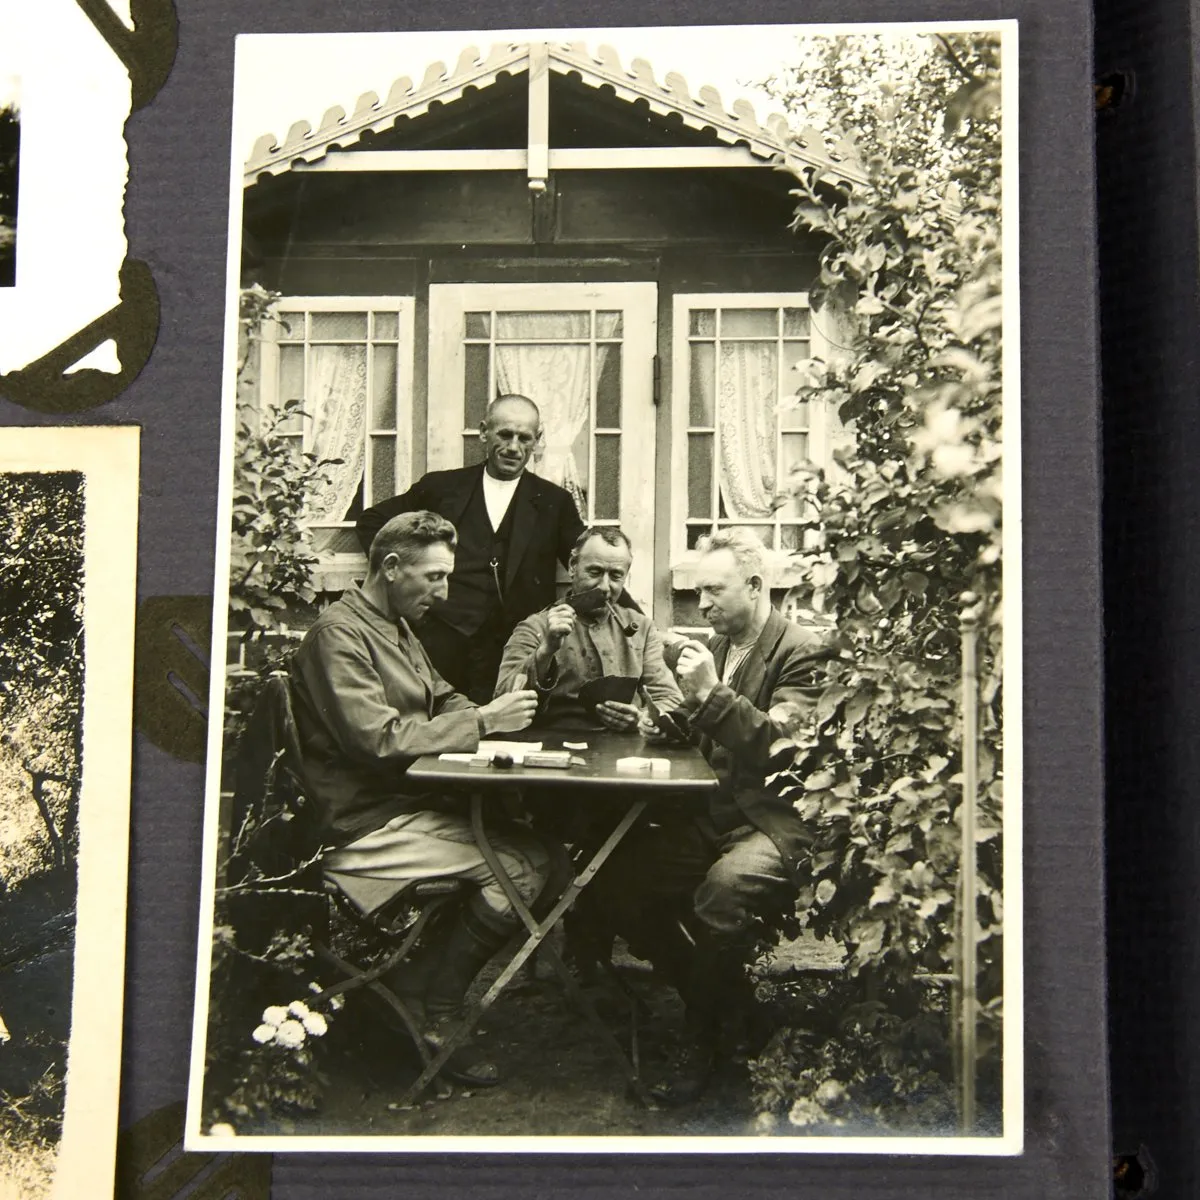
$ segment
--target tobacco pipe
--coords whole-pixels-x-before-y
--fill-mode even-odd
[[[625,624],[619,612],[611,602],[606,600],[606,606],[610,614],[620,627],[623,634],[627,637],[631,637],[637,632],[638,626],[636,622],[632,620]]]

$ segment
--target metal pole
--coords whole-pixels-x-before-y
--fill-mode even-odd
[[[976,812],[978,777],[978,691],[977,644],[980,613],[978,597],[968,591],[961,596],[960,628],[962,648],[962,773],[960,892],[958,940],[960,949],[960,1039],[959,1058],[961,1073],[960,1119],[962,1133],[974,1131],[976,1119],[977,902],[976,895]]]

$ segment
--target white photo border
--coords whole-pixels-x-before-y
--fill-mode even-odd
[[[769,28],[806,35],[995,32],[1001,37],[1001,120],[1003,299],[1003,613],[1004,835],[1003,897],[1005,909],[1003,1055],[1003,1131],[997,1136],[856,1137],[474,1135],[223,1135],[204,1132],[201,1112],[215,897],[225,681],[224,664],[227,640],[238,324],[245,146],[240,138],[238,99],[242,76],[235,62],[232,146],[217,533],[202,870],[195,1001],[184,1149],[197,1152],[448,1153],[804,1154],[1009,1157],[1025,1153],[1025,1128],[1023,860],[1023,601],[1020,374],[1018,89],[1019,55],[1017,19],[967,21],[780,23]],[[638,28],[599,27],[582,29],[460,30],[462,46],[517,40],[603,42],[607,34],[637,34]],[[237,38],[329,37],[337,34],[241,34]],[[720,29],[724,26],[679,26],[680,30]]]
[[[128,426],[4,428],[0,447],[0,473],[78,471],[84,475],[84,659],[82,780],[79,795],[79,843],[71,1010],[64,1116],[51,1193],[53,1200],[92,1200],[101,1180],[114,1178],[121,1060],[129,848],[140,428]]]

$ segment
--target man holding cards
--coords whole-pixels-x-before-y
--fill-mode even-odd
[[[496,691],[498,696],[520,686],[530,686],[540,695],[538,723],[559,727],[599,725],[612,730],[631,732],[637,727],[640,709],[633,703],[640,689],[659,710],[680,710],[684,698],[664,660],[662,636],[646,616],[620,602],[633,557],[629,538],[617,527],[593,527],[582,532],[569,557],[570,588],[563,600],[519,622],[508,641],[501,662]]]
[[[722,1036],[735,1032],[737,1015],[751,1009],[744,963],[762,919],[784,912],[794,902],[810,844],[804,824],[788,800],[764,786],[773,748],[812,713],[822,688],[823,663],[830,653],[815,634],[784,619],[771,605],[761,541],[745,530],[724,530],[701,540],[697,578],[699,608],[715,632],[709,644],[690,639],[681,650],[676,667],[691,727],[721,784],[706,812],[658,814],[630,834],[584,898],[585,920],[624,936],[635,954],[648,959],[679,990],[687,1009],[688,1035],[667,1074],[652,1090],[665,1104],[694,1100],[708,1083]],[[648,739],[657,732],[643,723]]]
[[[526,728],[538,702],[533,690],[513,690],[479,708],[440,677],[409,626],[445,595],[457,545],[454,526],[433,512],[414,512],[389,519],[373,538],[366,581],[323,610],[291,660],[291,685],[308,799],[312,805],[324,872],[364,913],[373,911],[411,883],[438,878],[458,878],[473,886],[446,935],[384,980],[410,1001],[430,1048],[436,1050],[453,1028],[470,982],[519,926],[516,912],[472,835],[464,800],[427,792],[407,782],[406,771],[420,755],[476,750],[482,737]],[[531,903],[541,893],[549,873],[551,854],[535,835],[510,827],[490,839],[501,863],[522,896]],[[443,1073],[472,1086],[488,1086],[498,1081],[497,1069],[467,1044],[456,1051]]]

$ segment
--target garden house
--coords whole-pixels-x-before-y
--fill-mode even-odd
[[[798,505],[776,500],[796,464],[826,466],[842,432],[832,411],[786,402],[795,389],[794,364],[828,353],[826,313],[814,319],[808,297],[821,243],[812,233],[791,231],[794,180],[778,163],[817,170],[832,187],[862,179],[852,148],[807,129],[795,138],[782,116],[760,122],[744,100],[726,109],[719,94],[635,60],[626,68],[611,50],[532,42],[464,52],[453,70],[435,63],[418,84],[399,79],[385,99],[366,94],[351,115],[334,107],[316,130],[301,122],[282,141],[261,137],[245,167],[242,281],[283,293],[282,323],[267,325],[255,377],[259,405],[302,396],[309,416],[289,433],[319,456],[343,460],[311,506],[321,589],[338,592],[366,569],[352,529],[356,512],[407,487],[425,471],[479,461],[478,425],[488,399],[508,391],[529,395],[544,414],[544,450],[534,469],[572,491],[585,522],[622,525],[636,547],[631,590],[662,625],[697,625],[690,573],[698,536],[722,524],[752,526],[777,555],[776,588],[791,582],[785,553],[802,545]]]

